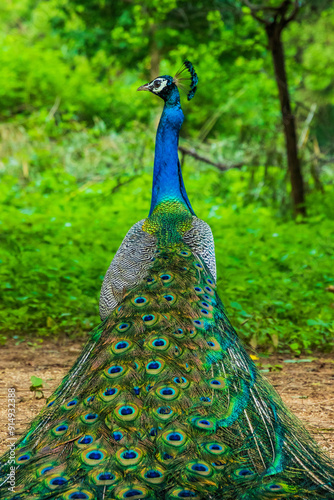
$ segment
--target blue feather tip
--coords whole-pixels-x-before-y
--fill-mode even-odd
[[[197,87],[198,81],[198,77],[193,65],[190,61],[186,60],[183,64],[180,69],[174,77],[173,80],[176,85],[187,95],[187,99],[190,100],[194,97]],[[185,71],[186,72],[190,73],[185,75]]]

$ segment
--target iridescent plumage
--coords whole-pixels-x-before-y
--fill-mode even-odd
[[[13,496],[7,489],[8,456],[3,457],[1,498],[16,500],[41,499],[85,500],[94,499],[135,500],[210,499],[214,500],[307,499],[334,499],[334,473],[332,464],[312,440],[299,421],[293,417],[269,383],[263,379],[241,344],[225,313],[216,291],[214,250],[211,229],[195,216],[185,191],[177,155],[178,134],[183,118],[177,87],[171,77],[159,77],[144,88],[163,97],[166,103],[157,134],[152,203],[149,217],[135,225],[129,232],[112,262],[103,284],[100,305],[102,322],[93,332],[81,355],[22,439],[17,443],[16,470],[16,491]]]

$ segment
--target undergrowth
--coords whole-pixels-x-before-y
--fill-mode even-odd
[[[96,172],[91,179],[79,179],[64,168],[56,166],[26,178],[4,174],[0,185],[1,225],[1,260],[0,273],[1,303],[0,318],[2,343],[13,337],[19,341],[32,337],[83,336],[99,322],[98,309],[98,297],[104,274],[126,231],[137,221],[147,216],[150,200],[151,172],[121,171],[111,176]],[[215,239],[218,270],[218,291],[226,306],[229,317],[246,344],[269,351],[309,352],[313,349],[329,350],[333,344],[333,296],[327,289],[334,285],[334,254],[332,190],[329,184],[324,194],[313,192],[308,195],[309,217],[304,221],[294,221],[289,217],[282,216],[278,205],[268,203],[267,197],[270,184],[266,184],[250,198],[250,173],[231,170],[222,175],[213,168],[205,168],[189,161],[184,165],[185,183],[196,214],[211,225]],[[259,167],[256,175],[263,176],[263,170]]]

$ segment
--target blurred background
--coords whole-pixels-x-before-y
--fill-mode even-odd
[[[135,93],[138,86],[161,74],[174,74],[186,58],[192,61],[199,75],[198,92],[190,103],[182,99],[186,118],[181,132],[180,153],[187,192],[197,216],[209,222],[215,236],[219,291],[232,322],[247,345],[264,350],[295,353],[330,350],[333,345],[334,279],[334,188],[334,2],[327,0],[294,1],[290,0],[225,0],[8,0],[0,5],[0,289],[0,341],[40,343],[44,338],[83,337],[99,322],[98,299],[103,276],[126,231],[149,212],[155,133],[163,102],[151,94]]]

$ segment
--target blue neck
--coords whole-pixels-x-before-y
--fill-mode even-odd
[[[183,181],[178,155],[179,132],[183,122],[184,116],[181,107],[179,94],[176,88],[171,94],[165,104],[158,128],[156,137],[154,169],[151,207],[149,217],[157,206],[157,205],[164,201],[173,200],[181,202],[189,210],[191,214],[195,215],[186,193]]]

